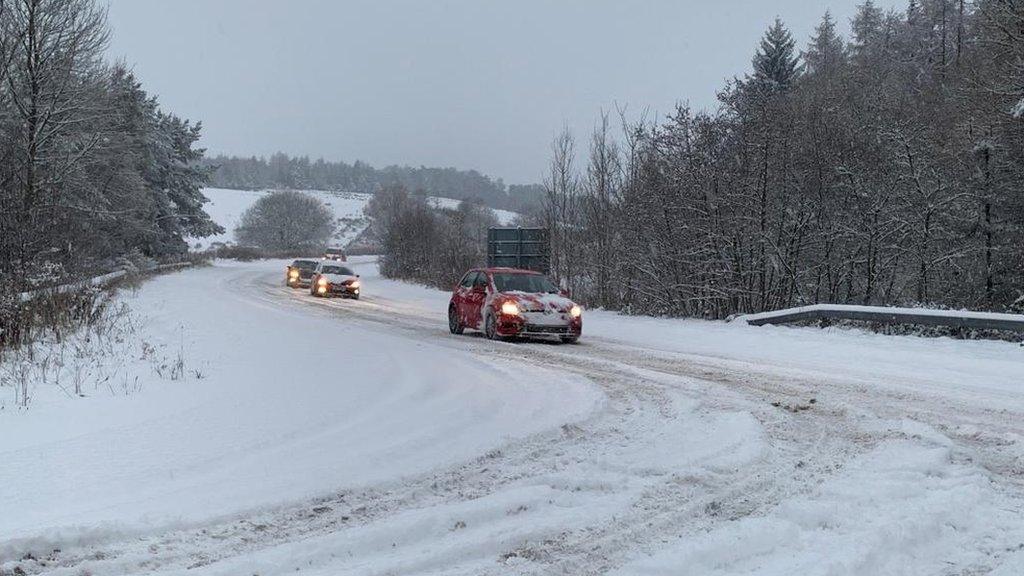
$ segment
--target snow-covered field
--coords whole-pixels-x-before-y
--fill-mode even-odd
[[[599,311],[586,312],[582,344],[504,343],[447,334],[444,292],[379,278],[373,258],[355,258],[364,285],[362,301],[315,299],[282,286],[284,262],[224,263],[156,278],[125,298],[137,315],[137,336],[161,355],[182,354],[189,377],[172,381],[129,361],[144,382],[127,395],[92,389],[84,399],[41,388],[27,410],[0,409],[0,573],[105,574],[553,574],[998,574],[1024,574],[1024,348],[1011,343],[882,336],[858,332],[625,317]]]
[[[268,192],[207,188],[202,192],[210,201],[204,207],[213,220],[225,228],[224,234],[198,239],[194,238],[187,241],[193,250],[202,250],[216,243],[234,243],[234,230],[238,225],[243,214],[252,204]],[[305,190],[303,192],[318,198],[331,208],[339,224],[334,241],[341,246],[345,246],[359,235],[368,225],[364,212],[365,207],[373,195],[360,193]],[[502,210],[493,210],[501,225],[512,224],[519,214]],[[460,201],[447,198],[430,198],[435,207],[456,208]]]

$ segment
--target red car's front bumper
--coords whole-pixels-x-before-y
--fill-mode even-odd
[[[504,337],[519,336],[569,336],[580,337],[582,330],[582,318],[580,317],[562,320],[545,317],[541,318],[534,318],[529,315],[513,315],[499,314],[496,327],[499,335]]]

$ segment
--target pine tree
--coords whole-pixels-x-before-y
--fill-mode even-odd
[[[878,44],[882,36],[884,20],[884,12],[870,0],[858,6],[857,13],[851,23],[853,38],[852,48],[854,53],[862,56],[866,54],[872,46]]]
[[[826,12],[821,22],[817,27],[808,49],[803,57],[806,67],[806,72],[828,76],[834,74],[840,65],[845,61],[846,55],[843,39],[838,35],[835,21],[829,12]]]
[[[753,59],[754,79],[760,86],[770,91],[787,91],[800,74],[801,68],[795,50],[795,42],[781,20],[777,18],[774,23],[765,34],[761,42],[760,47]]]

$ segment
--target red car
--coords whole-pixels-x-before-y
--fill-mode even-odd
[[[450,301],[448,314],[450,332],[461,335],[466,328],[481,330],[490,340],[518,336],[557,336],[565,343],[574,343],[579,339],[582,329],[582,308],[571,300],[546,276],[537,272],[510,268],[487,268],[470,270],[455,288]]]

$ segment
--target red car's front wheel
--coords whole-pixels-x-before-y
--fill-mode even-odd
[[[459,318],[456,306],[453,305],[449,307],[448,316],[449,328],[451,333],[457,335],[463,334],[464,328]]]
[[[497,321],[494,314],[488,314],[485,321],[485,334],[488,339],[495,340],[502,339],[498,332]]]

